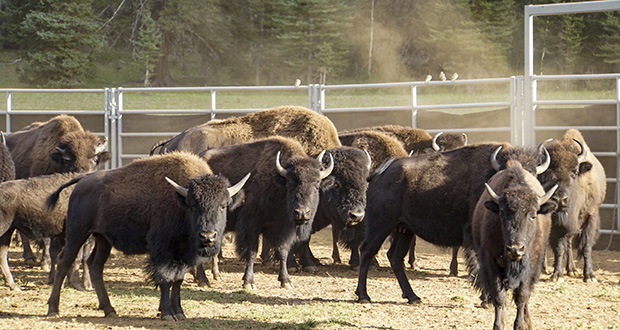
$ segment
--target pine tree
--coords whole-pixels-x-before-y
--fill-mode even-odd
[[[620,70],[620,16],[615,12],[605,12],[605,19],[601,23],[603,27],[603,32],[601,36],[601,40],[596,51],[595,55],[603,60],[603,62],[614,66],[612,70],[616,71]]]
[[[20,26],[20,35],[23,40],[23,44],[25,68],[22,77],[26,81],[42,85],[53,86],[72,86],[81,84],[92,71],[91,61],[93,52],[101,45],[97,32],[98,25],[91,11],[89,0],[48,0],[40,2],[44,4],[44,9],[29,12]]]
[[[134,54],[135,61],[138,66],[144,73],[144,78],[143,83],[145,87],[150,86],[150,79],[154,71],[158,56],[159,56],[159,43],[161,36],[156,26],[155,22],[151,17],[149,10],[145,10],[142,19],[142,24],[139,29],[138,33],[138,37],[134,44],[135,47]]]

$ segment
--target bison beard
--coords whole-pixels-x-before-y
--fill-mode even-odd
[[[527,254],[517,261],[509,259],[503,271],[501,282],[504,289],[516,289],[520,284],[524,282],[527,277],[530,273],[531,264],[529,255]]]

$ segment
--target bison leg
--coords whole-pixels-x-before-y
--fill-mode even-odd
[[[254,279],[253,274],[254,273],[253,269],[256,257],[256,252],[255,252],[249,256],[246,260],[244,273],[243,280],[243,288],[246,289],[255,289]]]
[[[21,291],[20,287],[14,282],[14,279],[10,271],[8,263],[8,253],[11,237],[13,233],[14,229],[10,229],[0,237],[0,268],[5,278],[6,283],[9,288],[16,291]]]
[[[566,251],[568,244],[569,237],[565,235],[557,240],[552,246],[554,254],[555,261],[554,262],[554,271],[551,277],[551,281],[558,281],[562,279],[563,273],[563,264]]]
[[[332,255],[333,263],[338,264],[342,262],[340,257],[338,243],[340,234],[339,236],[340,229],[336,228],[332,224]]]
[[[22,242],[23,254],[23,258],[25,261],[27,265],[34,266],[37,262],[37,260],[32,250],[30,243],[30,239],[24,234],[20,231],[18,229],[18,233]]]
[[[303,268],[303,271],[308,272],[314,272],[318,271],[316,267],[316,261],[310,249],[309,245],[309,241],[305,242],[302,242],[299,251],[299,259],[300,263]]]
[[[513,293],[513,298],[515,302],[517,309],[517,313],[514,325],[514,329],[525,330],[532,329],[532,325],[530,316],[528,308],[528,303],[530,295],[530,291],[529,287],[525,284],[521,284]]]
[[[413,291],[406,276],[404,264],[404,258],[408,252],[411,245],[413,234],[408,230],[402,233],[398,232],[393,233],[392,239],[392,244],[387,254],[393,271],[403,292],[402,297],[407,299],[409,304],[418,303],[422,301]]]
[[[172,284],[171,295],[172,309],[174,312],[174,316],[177,321],[183,320],[187,318],[186,317],[183,310],[181,306],[180,289],[183,279],[175,281]]]
[[[504,330],[507,318],[506,295],[506,291],[502,289],[502,290],[498,291],[493,301],[495,312],[495,318],[493,328],[495,330]]]
[[[210,287],[210,283],[207,277],[203,266],[201,262],[192,268],[190,272],[194,277],[195,282],[197,283],[199,287],[205,286]]]
[[[282,288],[293,288],[288,271],[288,267],[287,265],[290,249],[290,247],[286,246],[282,246],[278,248],[278,252],[280,256],[280,264],[278,280],[280,281]]]
[[[99,303],[99,308],[103,310],[105,317],[116,317],[117,315],[110,302],[109,297],[105,288],[103,280],[103,271],[105,263],[110,255],[111,245],[103,236],[95,235],[95,246],[92,254],[88,259],[88,266],[90,270],[91,278],[93,285],[98,297]],[[81,248],[81,243],[77,249]]]
[[[408,263],[412,269],[415,269],[415,264],[416,258],[415,251],[416,241],[416,237],[417,236],[413,235],[409,249],[409,254]]]
[[[82,277],[82,283],[83,287],[87,290],[92,290],[93,288],[91,280],[90,271],[87,261],[91,254],[94,244],[94,238],[91,236],[81,247],[83,257],[81,260],[83,272]]]
[[[161,319],[168,321],[176,321],[174,314],[175,314],[172,308],[172,301],[170,295],[171,282],[165,282],[163,283],[159,283],[158,285],[160,289],[160,299],[159,310],[161,314]]]
[[[362,303],[369,303],[371,300],[367,292],[367,278],[370,265],[385,240],[392,230],[389,226],[385,225],[378,228],[369,228],[368,234],[360,247],[360,263],[357,288],[355,292],[358,297],[357,302]],[[367,222],[369,225],[373,223]]]
[[[221,274],[219,268],[219,259],[222,258],[221,251],[220,249],[220,253],[216,255],[213,256],[211,260],[212,266],[212,273],[214,280],[221,280]]]
[[[568,276],[575,277],[577,276],[577,269],[573,253],[573,248],[572,244],[573,242],[573,238],[571,237],[567,242],[566,250],[565,255],[566,260],[564,260],[566,268],[566,273]]]
[[[450,271],[449,275],[452,276],[458,276],[458,254],[459,248],[460,247],[456,246],[452,248],[452,257],[450,265]]]
[[[59,313],[59,304],[60,294],[64,280],[68,273],[82,245],[86,240],[90,234],[83,235],[83,237],[79,237],[79,232],[74,235],[70,235],[71,239],[67,241],[67,243],[58,256],[58,263],[54,279],[52,291],[48,300],[48,311],[47,316],[57,316]]]
[[[586,219],[584,228],[582,230],[579,236],[580,241],[579,245],[582,251],[584,262],[583,278],[584,282],[597,282],[594,273],[592,265],[592,248],[598,238],[600,225],[600,216],[597,208],[594,214],[589,215]]]

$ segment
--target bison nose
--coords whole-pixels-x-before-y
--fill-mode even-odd
[[[525,252],[525,246],[521,245],[522,246],[512,245],[507,245],[506,248],[506,252],[507,256],[516,261],[520,260],[523,256]]]
[[[568,195],[564,193],[558,193],[555,199],[558,205],[558,210],[566,209],[568,205]]]
[[[354,226],[360,223],[363,219],[365,215],[365,212],[363,211],[349,211],[348,213],[348,217],[347,226]]]
[[[202,232],[199,234],[201,243],[204,246],[209,246],[215,244],[217,237],[217,232],[213,231],[209,231],[205,232]]]
[[[299,209],[295,209],[295,218],[296,222],[300,223],[304,223],[310,220],[311,218],[311,213],[310,209],[306,208],[297,208]]]

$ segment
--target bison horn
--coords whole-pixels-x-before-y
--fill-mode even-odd
[[[467,145],[468,141],[468,135],[467,137],[466,133],[463,132],[462,135],[464,138],[464,145]]]
[[[327,168],[321,171],[320,172],[320,178],[321,180],[325,178],[330,175],[334,167],[334,160],[332,155],[331,153],[329,154],[330,158],[330,163]]]
[[[231,187],[227,188],[230,196],[232,197],[240,191],[249,178],[251,174],[252,173],[249,173],[241,179],[238,183]]]
[[[105,136],[104,135],[103,140],[95,149],[95,154],[99,154],[105,151],[108,141],[107,137]]]
[[[578,143],[581,149],[581,151],[578,155],[578,163],[582,163],[585,159],[587,154],[587,149],[584,145],[583,143],[576,139],[572,139],[577,143]]]
[[[491,158],[491,163],[492,167],[495,171],[499,171],[501,168],[501,167],[497,159],[497,156],[499,152],[502,148],[502,146],[500,146],[492,153]]]
[[[62,148],[57,146],[56,149],[56,150],[64,156],[66,152],[66,149]]]
[[[557,189],[558,187],[558,185],[556,184],[548,191],[543,196],[539,197],[538,202],[539,206],[543,205],[545,203],[550,199]]]
[[[369,173],[372,167],[372,159],[369,153],[366,149],[363,149],[367,157],[368,161],[368,169]]]
[[[540,143],[537,148],[538,148],[538,149],[542,154],[543,150],[542,150],[545,145],[553,140],[553,138],[550,138]]]
[[[414,150],[413,149],[409,152],[408,157],[412,157],[414,153]]]
[[[542,164],[536,167],[536,175],[544,173],[549,167],[551,159],[547,149],[543,146],[542,148],[545,155],[545,162]]]
[[[172,180],[167,177],[165,177],[166,181],[174,187],[177,192],[181,195],[186,198],[187,196],[188,189],[182,186],[181,186]]]
[[[0,132],[0,139],[2,144],[5,145],[6,145],[6,141],[4,133],[1,130]]]
[[[279,150],[276,156],[276,167],[278,171],[278,172],[281,176],[286,177],[287,173],[287,172],[282,166],[280,162],[280,152]]]
[[[494,192],[492,188],[486,183],[485,182],[485,186],[486,190],[490,196],[494,203],[499,204],[499,202],[500,196]]]
[[[436,151],[440,151],[440,147],[437,143],[437,140],[439,136],[443,134],[443,132],[439,132],[433,137],[432,142],[432,148]]]

